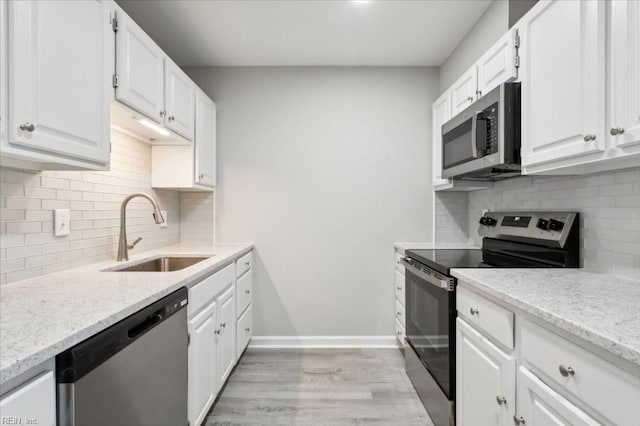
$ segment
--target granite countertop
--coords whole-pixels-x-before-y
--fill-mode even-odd
[[[640,281],[608,274],[587,271],[580,269],[511,269],[490,268],[486,269],[452,269],[452,275],[478,289],[597,346],[633,363],[640,365]]]
[[[189,286],[253,249],[253,243],[195,247],[178,245],[131,255],[131,260],[127,262],[106,261],[52,274],[0,286],[0,384],[41,363],[184,286]],[[183,270],[162,273],[148,272],[103,272],[108,268],[125,264],[132,265],[162,255],[213,256]]]

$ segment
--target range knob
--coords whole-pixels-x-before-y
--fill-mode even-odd
[[[542,230],[547,230],[548,228],[549,221],[541,218],[537,221],[536,227]]]
[[[490,226],[494,226],[497,224],[497,220],[491,217],[485,216],[484,216],[480,218],[479,222],[481,225]]]
[[[560,231],[563,229],[564,225],[564,223],[563,222],[552,219],[549,220],[548,228],[549,230],[554,231]]]

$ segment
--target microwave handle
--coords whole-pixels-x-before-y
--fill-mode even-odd
[[[478,139],[477,129],[478,131],[477,125],[479,120],[486,120],[480,116],[484,111],[475,111],[473,115],[472,122],[472,128],[471,132],[472,136],[472,148],[473,158],[478,158],[484,155],[486,148],[486,126],[483,128],[482,137]],[[481,155],[478,154],[480,150]]]

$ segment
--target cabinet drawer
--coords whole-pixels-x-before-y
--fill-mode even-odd
[[[249,270],[241,277],[237,279],[236,289],[237,311],[238,318],[252,302],[252,270]]]
[[[398,340],[401,347],[405,347],[405,339],[406,333],[405,328],[397,319],[395,322],[395,326],[396,336]]]
[[[401,253],[397,252],[395,254],[395,262],[397,271],[404,275],[405,273],[405,267],[402,261],[403,256],[404,257]]]
[[[35,424],[51,426],[55,425],[56,421],[56,397],[55,380],[53,371],[46,371],[6,394],[0,400],[0,412],[2,413],[3,425],[5,419],[19,419],[23,422],[28,418],[33,419]]]
[[[464,317],[467,322],[475,326],[506,347],[512,349],[514,346],[514,313],[467,289],[459,286],[457,290],[457,309],[460,316]]]
[[[405,307],[401,305],[397,300],[395,303],[395,308],[396,308],[395,312],[396,318],[403,326],[404,327],[406,327],[405,316]]]
[[[223,290],[228,286],[234,283],[235,277],[234,265],[232,264],[204,279],[189,289],[189,302],[187,307],[188,317],[197,312],[203,307],[217,294]]]
[[[640,379],[624,371],[573,343],[531,322],[523,322],[521,330],[521,357],[537,371],[541,372],[541,378],[555,388],[563,389],[600,413],[614,424],[633,424],[637,422],[640,411],[638,403],[640,399]]]
[[[239,358],[251,339],[253,331],[252,324],[252,305],[250,305],[243,314],[237,321],[237,349],[236,353],[238,358]]]
[[[245,255],[236,261],[236,277],[239,277],[247,271],[252,268],[252,252],[250,252]]]
[[[395,286],[395,290],[396,300],[402,304],[404,306],[406,306],[405,299],[405,276],[401,274],[402,273],[396,271]]]

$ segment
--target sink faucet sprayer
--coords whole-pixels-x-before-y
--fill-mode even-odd
[[[117,261],[124,261],[128,260],[128,250],[133,249],[137,243],[138,243],[143,239],[140,237],[131,244],[127,244],[126,229],[126,204],[132,199],[136,197],[142,197],[147,199],[152,205],[154,210],[153,217],[156,224],[160,224],[165,221],[158,205],[154,198],[147,194],[143,193],[134,193],[134,194],[127,196],[123,201],[121,205],[120,218],[120,230]]]

